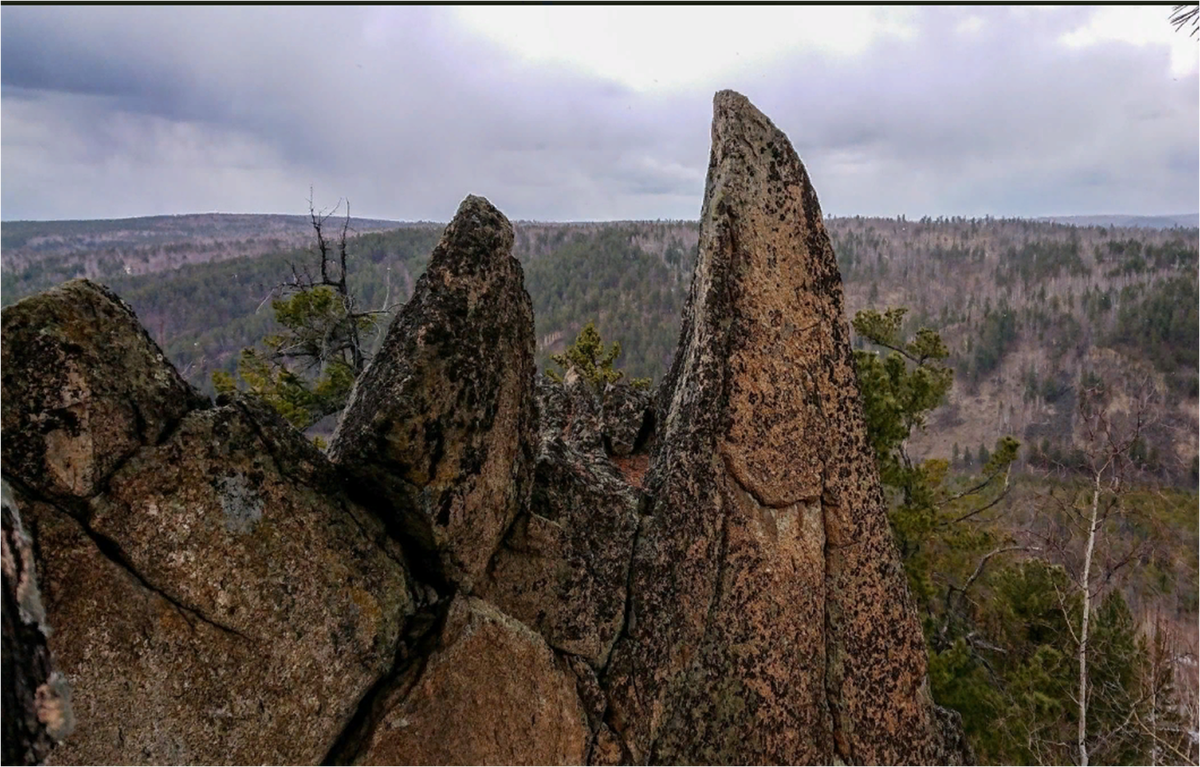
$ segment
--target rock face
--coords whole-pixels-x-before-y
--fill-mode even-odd
[[[653,428],[653,412],[651,408],[651,397],[649,393],[627,384],[610,384],[604,389],[602,410],[603,432],[607,450],[612,455],[622,457],[628,456],[644,444]]]
[[[264,425],[242,407],[233,405],[189,414],[165,444],[138,452],[111,481],[109,491],[91,501],[91,518],[82,522],[43,502],[30,505],[44,554],[46,605],[57,626],[50,648],[74,687],[78,732],[53,755],[57,763],[316,762],[355,713],[359,700],[393,662],[403,621],[412,608],[404,568],[370,535],[369,518],[326,483],[333,469],[293,431],[283,451],[259,434],[273,428],[283,433],[283,424]]]
[[[942,741],[926,686],[924,646],[886,521],[884,501],[863,427],[838,269],[808,177],[787,137],[743,97],[727,90],[715,96],[712,149],[701,221],[700,252],[672,370],[660,390],[660,445],[648,475],[649,513],[643,520],[634,557],[628,633],[617,645],[607,679],[612,705],[608,718],[634,762],[703,763],[881,763],[938,761]]]
[[[46,641],[55,663],[71,684],[77,731],[51,754],[56,763],[318,762],[356,711],[361,697],[394,662],[403,623],[413,608],[405,564],[379,523],[346,498],[327,459],[269,409],[242,399],[214,409],[181,410],[202,400],[185,387],[123,306],[95,285],[75,283],[4,310],[4,330],[71,340],[60,356],[33,358],[5,335],[4,444],[42,450],[3,464],[36,545],[45,614],[54,631]],[[83,426],[70,440],[24,439],[39,424],[54,423],[62,402],[69,402],[76,423],[96,428],[88,444],[115,450],[93,460],[84,482],[52,484],[44,467],[67,465],[64,453],[77,457]],[[128,360],[146,364],[119,389]],[[49,332],[18,320],[47,317]],[[123,456],[116,450],[141,439],[147,443]],[[27,396],[29,381],[43,382],[37,397]],[[177,424],[156,413],[180,413]],[[68,387],[56,395],[45,381]]]
[[[482,197],[466,197],[432,254],[427,272],[419,279],[413,297],[393,321],[379,353],[357,383],[330,447],[330,456],[342,468],[359,497],[375,508],[386,509],[389,525],[412,546],[415,555],[449,586],[468,590],[483,573],[496,546],[528,500],[534,453],[533,382],[535,341],[532,304],[523,286],[522,268],[512,256],[513,232],[509,221]]]
[[[326,457],[259,400],[237,395],[212,405],[185,384],[116,296],[81,280],[3,310],[3,476],[17,497],[4,505],[4,761],[131,763],[960,763],[968,757],[955,716],[931,705],[923,642],[887,524],[884,501],[862,421],[837,268],[808,176],[786,137],[741,95],[717,93],[700,250],[675,361],[655,398],[626,386],[593,387],[570,370],[562,384],[533,380],[534,320],[508,221],[483,198],[467,197],[432,255],[429,268],[356,387]]]
[[[583,764],[588,740],[587,722],[576,692],[576,677],[535,632],[480,599],[459,596],[452,602],[437,644],[408,693],[384,716],[358,764]]]
[[[153,444],[189,410],[202,406],[203,400],[183,381],[137,321],[131,309],[106,288],[84,280],[76,280],[5,309],[2,322],[3,345],[0,367],[4,397],[2,455],[5,473],[26,478],[31,488],[59,501],[93,496],[110,473],[142,444]]]
[[[624,620],[630,554],[637,523],[638,496],[602,452],[596,402],[583,382],[572,382],[563,387],[543,380],[539,387],[540,437],[530,510],[520,516],[496,554],[479,594],[541,633],[553,648],[582,657],[595,668],[603,667]]]

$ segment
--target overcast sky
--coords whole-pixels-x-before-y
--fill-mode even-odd
[[[1170,7],[1035,8],[693,7],[5,7],[0,12],[0,215],[4,220],[120,217],[194,212],[305,213],[310,185],[320,207],[348,197],[356,215],[405,220],[447,220],[467,193],[485,195],[512,219],[559,220],[698,218],[707,163],[712,94],[723,87],[741,90],[788,134],[808,169],[827,215],[968,215],[1176,214],[1200,211],[1198,41],[1169,26]]]

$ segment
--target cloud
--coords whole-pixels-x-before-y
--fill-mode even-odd
[[[837,51],[808,46],[673,89],[643,90],[554,62],[518,56],[460,23],[449,9],[404,7],[64,7],[7,7],[0,11],[0,138],[4,160],[0,207],[4,219],[108,217],[203,211],[302,213],[311,183],[319,203],[349,196],[358,214],[391,218],[446,220],[466,193],[484,194],[514,219],[694,218],[698,215],[707,160],[712,91],[726,86],[742,90],[790,135],[810,170],[826,211],[842,215],[1172,213],[1198,210],[1197,73],[1172,74],[1170,51],[1153,40],[1129,43],[1094,34],[1082,45],[1077,30],[1095,27],[1090,9],[926,8],[906,16],[901,34],[871,34],[869,44]],[[659,13],[662,35],[683,33]],[[639,30],[639,39],[654,39],[655,28]]]

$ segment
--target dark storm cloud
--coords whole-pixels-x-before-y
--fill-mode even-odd
[[[467,192],[487,195],[513,218],[566,219],[696,217],[707,163],[711,94],[721,86],[741,89],[789,133],[810,169],[827,211],[839,214],[1038,214],[1190,212],[1197,209],[1197,75],[1173,82],[1166,75],[1165,50],[1109,43],[1072,51],[1054,42],[1091,13],[1079,8],[1025,15],[1004,8],[926,9],[918,14],[915,39],[880,38],[860,57],[794,54],[721,81],[667,93],[643,93],[560,66],[530,65],[462,31],[445,9],[271,7],[101,8],[5,7],[0,26],[4,218],[117,216],[204,210],[301,212],[311,183],[320,201],[347,195],[362,215],[445,220]],[[961,33],[957,25],[970,13],[985,17],[977,33]]]

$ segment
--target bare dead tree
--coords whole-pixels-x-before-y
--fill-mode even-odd
[[[1115,529],[1117,521],[1137,512],[1125,502],[1137,479],[1147,479],[1134,456],[1154,418],[1157,389],[1151,376],[1147,374],[1119,395],[1112,384],[1099,383],[1083,388],[1079,395],[1078,424],[1081,451],[1074,466],[1058,466],[1064,474],[1073,473],[1075,481],[1044,496],[1045,504],[1058,513],[1055,518],[1065,521],[1066,527],[1054,525],[1038,535],[1044,548],[1064,565],[1082,602],[1077,627],[1067,609],[1067,595],[1058,595],[1077,649],[1078,670],[1076,700],[1078,708],[1077,739],[1078,764],[1087,766],[1092,748],[1088,741],[1089,668],[1092,613],[1101,596],[1116,586],[1119,575],[1138,558],[1145,543],[1122,543]],[[1082,489],[1077,481],[1080,476],[1085,480]]]
[[[383,306],[378,309],[360,309],[348,285],[348,242],[351,231],[351,213],[349,200],[340,201],[333,209],[317,211],[310,188],[309,205],[309,218],[315,236],[316,276],[306,267],[289,264],[292,280],[277,286],[271,294],[286,298],[324,288],[332,291],[339,310],[312,329],[319,332],[296,333],[272,355],[278,359],[298,362],[308,368],[316,366],[322,374],[330,360],[342,358],[358,376],[365,368],[371,354],[363,338],[364,332],[374,327],[396,307],[390,303],[390,287]],[[345,202],[345,214],[332,239],[329,235],[329,221]]]
[[[377,309],[360,308],[349,284],[351,224],[349,201],[340,200],[333,209],[316,209],[310,188],[309,219],[315,238],[313,249],[316,261],[305,264],[288,263],[291,279],[274,287],[265,297],[259,309],[269,301],[280,331],[264,338],[265,352],[245,348],[239,361],[239,374],[253,392],[264,397],[296,427],[303,429],[344,407],[355,380],[365,369],[373,352],[372,340],[379,335],[380,320],[392,313],[390,282],[382,305]],[[218,390],[235,388],[232,377],[220,381],[213,377]],[[331,221],[345,202],[345,214],[339,223]]]

